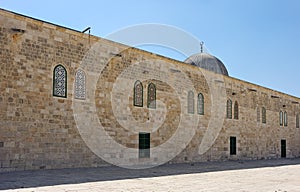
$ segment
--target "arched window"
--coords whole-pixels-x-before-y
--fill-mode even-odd
[[[260,109],[261,108],[257,107],[257,122],[260,122]]]
[[[262,107],[262,123],[264,123],[265,125],[266,121],[266,111],[265,107]]]
[[[138,80],[137,80],[134,85],[134,99],[133,97],[134,106],[143,107],[143,87],[142,83]]]
[[[284,126],[288,126],[288,121],[287,112],[285,110],[284,115]]]
[[[299,128],[299,114],[296,114],[296,128]]]
[[[80,99],[84,100],[86,97],[86,76],[84,71],[80,69],[78,69],[75,74],[75,97],[76,99]]]
[[[53,96],[62,97],[66,98],[67,96],[67,72],[65,68],[61,65],[58,65],[54,68],[53,73]]]
[[[199,93],[198,96],[198,102],[197,109],[198,107],[197,111],[198,109],[198,114],[203,115],[204,115],[204,97],[202,93]]]
[[[232,102],[229,98],[227,101],[227,112],[226,116],[228,119],[232,119]]]
[[[156,88],[154,84],[153,83],[149,83],[148,88],[148,96],[147,107],[150,108],[155,109],[156,107]]]
[[[239,119],[239,108],[238,103],[239,102],[235,101],[234,108],[234,119]]]
[[[283,112],[281,110],[279,113],[279,122],[280,126],[283,126]]]
[[[188,113],[194,114],[194,95],[193,91],[189,91],[188,94]]]

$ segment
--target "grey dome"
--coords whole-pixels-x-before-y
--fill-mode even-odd
[[[228,76],[228,72],[224,64],[217,58],[209,54],[205,53],[201,52],[203,53],[198,53],[191,56],[187,58],[184,62],[210,71],[220,74]]]

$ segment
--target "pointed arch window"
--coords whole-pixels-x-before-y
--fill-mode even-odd
[[[283,126],[283,112],[281,110],[279,113],[279,122],[280,126]]]
[[[141,107],[143,107],[143,87],[142,83],[138,80],[134,83],[134,96],[133,103],[134,101],[134,106]]]
[[[202,93],[199,93],[198,96],[198,102],[197,109],[198,107],[197,111],[198,109],[198,114],[203,115],[204,115],[204,97]]]
[[[266,124],[266,111],[265,107],[262,107],[262,123]]]
[[[227,107],[226,114],[227,112],[226,116],[228,119],[232,119],[232,102],[229,98],[227,101]]]
[[[78,99],[84,100],[86,97],[86,76],[84,71],[80,69],[78,69],[75,74],[75,98]]]
[[[257,110],[257,122],[260,122],[260,108],[258,106],[256,110]]]
[[[288,126],[288,118],[286,110],[284,113],[284,126]]]
[[[234,119],[239,119],[239,108],[238,103],[239,102],[235,101],[234,108]]]
[[[299,114],[296,114],[296,128],[299,128]]]
[[[67,72],[65,68],[61,65],[58,65],[54,68],[53,73],[53,96],[59,97],[63,97],[66,98],[67,96]]]
[[[156,88],[154,84],[153,83],[149,83],[148,87],[148,91],[147,106],[149,108],[155,109],[156,107]]]
[[[194,114],[194,92],[193,91],[189,91],[188,94],[188,113],[193,114]]]

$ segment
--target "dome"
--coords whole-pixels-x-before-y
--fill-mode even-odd
[[[207,53],[205,53],[201,52],[193,55],[187,58],[184,62],[210,71],[220,74],[228,76],[228,72],[224,64],[217,58]]]

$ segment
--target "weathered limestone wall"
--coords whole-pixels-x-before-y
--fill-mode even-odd
[[[1,47],[0,56],[1,72],[1,122],[0,141],[4,143],[0,151],[1,170],[15,170],[49,168],[57,168],[87,166],[96,166],[105,163],[92,153],[86,146],[75,128],[75,124],[73,118],[71,104],[73,75],[78,64],[85,52],[89,47],[88,36],[66,29],[3,11],[1,11],[0,19],[1,27],[0,31]],[[64,99],[52,96],[52,88],[53,68],[60,63],[66,67],[68,74],[68,98]],[[95,37],[90,40],[95,42]],[[24,32],[18,30],[24,30]]]
[[[33,169],[103,166],[109,164],[96,155],[97,150],[90,149],[77,126],[93,127],[93,123],[83,116],[79,117],[80,112],[96,113],[96,118],[109,136],[119,144],[128,148],[138,149],[138,131],[151,132],[151,149],[164,144],[174,136],[183,118],[191,120],[183,126],[188,131],[195,125],[195,133],[182,152],[169,162],[195,162],[213,160],[280,158],[280,141],[284,138],[287,142],[287,158],[300,157],[300,128],[296,128],[296,115],[300,112],[299,105],[300,99],[249,83],[232,78],[219,75],[170,59],[79,32],[1,10],[0,15],[0,142],[0,171],[7,171]],[[53,69],[59,63],[67,69],[67,98],[54,97],[52,92],[53,86]],[[75,73],[80,67],[87,73],[87,98],[83,101],[73,100]],[[143,107],[133,106],[133,86],[136,79],[143,83]],[[226,119],[226,99],[239,102],[239,119]],[[147,109],[147,86],[150,82],[156,85],[156,109]],[[187,114],[187,93],[191,84],[195,95],[194,114]],[[229,136],[237,137],[237,155],[229,155]],[[197,114],[197,93],[202,93],[204,97],[204,115]],[[288,112],[288,126],[279,126],[279,110]],[[267,124],[262,123],[261,107],[266,107]],[[122,156],[114,156],[115,152],[107,150],[107,156],[118,159],[127,158]],[[97,51],[93,53],[88,51],[96,45]],[[184,134],[176,147],[183,144]],[[77,104],[81,103],[81,107],[77,115]],[[99,145],[100,150],[111,146]],[[132,119],[127,118],[130,112]],[[260,112],[258,118],[257,107]]]

